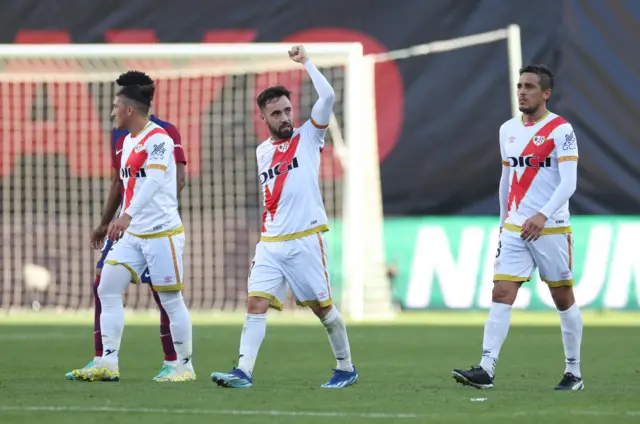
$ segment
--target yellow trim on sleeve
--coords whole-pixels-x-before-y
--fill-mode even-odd
[[[329,124],[323,125],[316,123],[311,117],[310,121],[313,126],[319,129],[324,129],[328,128]]]
[[[267,242],[271,242],[288,241],[301,238],[312,235],[316,233],[325,232],[329,231],[329,227],[326,223],[321,225],[317,226],[310,229],[294,233],[278,236],[262,236],[261,241]]]
[[[501,162],[503,166],[510,166],[510,162],[502,160]]]
[[[151,164],[147,166],[147,169],[159,169],[166,172],[167,171],[167,167],[165,165],[157,164]]]
[[[562,157],[558,157],[558,162],[571,161],[578,161],[578,156],[564,156]]]

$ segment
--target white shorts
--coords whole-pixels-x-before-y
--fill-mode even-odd
[[[272,242],[260,241],[257,245],[248,280],[248,295],[270,299],[270,307],[281,311],[288,294],[288,287],[292,291],[298,305],[303,306],[317,305],[322,306],[328,306],[332,304],[329,276],[327,269],[326,240],[320,232],[312,235],[293,240]]]
[[[519,232],[503,229],[499,241],[494,268],[494,281],[508,281],[521,282],[530,281],[533,273],[537,267],[542,280],[552,287],[567,286],[573,286],[572,264],[573,246],[572,233],[550,234],[542,234],[537,241],[526,242],[521,239]]]
[[[132,283],[138,282],[143,271],[148,267],[151,284],[156,291],[178,291],[182,289],[183,273],[183,255],[185,240],[184,232],[168,236],[162,236],[150,238],[143,238],[126,233],[119,241],[114,244],[105,261],[106,264],[124,266],[132,275]]]

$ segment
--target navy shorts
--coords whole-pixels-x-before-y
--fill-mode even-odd
[[[106,238],[104,246],[101,252],[101,256],[96,265],[96,269],[102,269],[107,256],[110,250],[112,250],[114,243],[112,240]],[[151,280],[149,270],[147,267],[141,275],[141,283],[151,284]]]

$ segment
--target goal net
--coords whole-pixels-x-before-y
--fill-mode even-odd
[[[317,96],[304,68],[287,58],[288,44],[237,44],[229,45],[98,45],[0,46],[0,155],[2,227],[0,308],[30,308],[85,309],[93,306],[92,284],[98,252],[89,247],[90,232],[98,224],[111,178],[110,115],[118,74],[130,69],[146,71],[157,83],[152,113],[176,125],[180,132],[187,159],[186,186],[180,196],[180,210],[186,231],[184,262],[185,297],[190,308],[232,311],[245,308],[247,293],[247,275],[261,227],[262,200],[254,152],[259,142],[269,137],[255,104],[257,93],[271,85],[281,84],[292,90],[297,124],[307,120]],[[329,264],[334,300],[353,318],[390,312],[391,297],[385,274],[382,239],[382,216],[373,97],[373,62],[363,56],[360,43],[307,44],[309,55],[335,88],[336,102],[321,166],[321,187],[332,231],[327,232]],[[136,309],[156,308],[147,286],[139,284],[126,292],[126,307]],[[296,308],[290,300],[286,309]]]
[[[76,45],[0,45],[0,151],[2,238],[0,253],[0,308],[55,308],[69,311],[92,307],[92,284],[97,253],[89,248],[89,233],[98,224],[110,180],[110,114],[117,75],[131,68],[145,71],[153,77],[157,86],[152,113],[178,126],[187,157],[186,186],[180,196],[180,211],[186,228],[185,265],[185,296],[191,309],[227,311],[243,310],[246,300],[248,271],[260,231],[262,204],[255,157],[257,144],[269,136],[259,118],[255,98],[268,85],[282,84],[292,90],[297,124],[307,120],[317,95],[303,68],[287,59],[288,44],[249,43],[243,44]],[[515,87],[522,60],[519,26],[510,27],[450,40],[436,41],[378,55],[363,55],[362,46],[354,43],[306,44],[308,52],[335,89],[336,101],[322,159],[320,183],[332,230],[327,234],[332,296],[343,312],[353,319],[392,316],[392,292],[385,265],[374,88],[374,64],[498,42],[506,42],[511,91],[510,100],[513,116],[519,112]],[[139,310],[156,308],[145,284],[127,290],[126,307]],[[290,298],[285,311],[297,310]]]

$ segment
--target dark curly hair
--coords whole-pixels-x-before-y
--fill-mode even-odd
[[[116,84],[121,87],[117,94],[119,96],[125,97],[133,102],[133,105],[139,110],[140,114],[147,115],[155,93],[155,88],[154,81],[144,72],[132,70],[120,75],[116,81]]]

